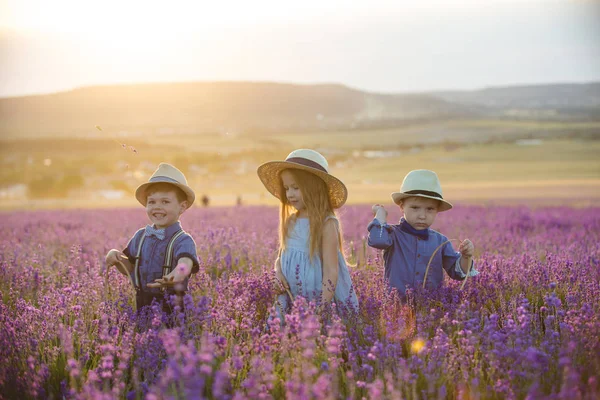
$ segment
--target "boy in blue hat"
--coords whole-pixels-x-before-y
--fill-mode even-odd
[[[392,198],[399,206],[404,214],[399,223],[391,225],[386,222],[387,212],[381,204],[375,204],[372,208],[376,218],[367,226],[369,232],[368,239],[369,246],[383,250],[385,278],[390,287],[397,289],[404,300],[406,295],[406,289],[422,286],[425,278],[427,288],[437,288],[443,284],[443,270],[454,280],[464,280],[467,274],[474,276],[479,273],[473,267],[472,257],[474,252],[474,244],[468,239],[463,240],[456,252],[445,236],[430,228],[439,212],[450,210],[453,205],[443,199],[440,182],[435,172],[427,170],[413,170],[407,174],[403,181],[400,192],[392,193]],[[426,278],[425,275],[429,259],[440,245],[442,247],[436,253],[432,261]]]
[[[138,311],[155,301],[161,303],[163,309],[169,316],[173,311],[170,302],[165,300],[165,294],[175,295],[176,304],[183,307],[182,300],[190,274],[198,271],[199,267],[196,251],[196,245],[192,237],[181,228],[179,217],[194,203],[195,195],[182,172],[170,164],[161,163],[148,181],[137,188],[135,195],[137,199],[146,209],[147,215],[152,224],[138,230],[132,237],[124,250],[111,249],[106,256],[107,267],[116,266],[120,272],[130,278],[136,290],[136,307]]]

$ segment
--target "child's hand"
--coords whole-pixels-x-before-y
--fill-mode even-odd
[[[148,283],[147,287],[153,288],[168,287],[173,287],[177,285],[182,283],[191,272],[191,267],[184,263],[179,263],[169,274],[162,278],[156,280],[152,283]]]
[[[279,257],[278,257],[275,263],[275,268],[274,266],[275,274],[275,278],[273,281],[273,287],[276,293],[280,294],[285,293],[286,290],[289,290],[289,285],[281,270],[281,261]]]
[[[271,284],[274,291],[277,295],[283,294],[287,292],[288,286],[287,282],[284,277],[282,281],[280,277],[274,276],[273,275]]]
[[[472,242],[468,239],[464,239],[459,246],[458,251],[465,257],[473,257],[474,251],[474,246]]]
[[[380,220],[385,221],[387,217],[388,214],[386,209],[385,209],[383,205],[379,204],[375,204],[371,207],[375,217]]]
[[[114,249],[111,249],[107,254],[105,258],[106,265],[109,267],[115,265],[116,265],[120,258],[126,258],[126,256],[118,250]]]
[[[132,271],[129,271],[128,266],[130,266],[129,260],[127,256],[120,251],[115,249],[111,249],[106,255],[105,260],[107,267],[116,266],[119,271],[123,274],[128,275]]]

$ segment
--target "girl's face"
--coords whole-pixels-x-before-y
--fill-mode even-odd
[[[302,193],[296,181],[292,175],[288,170],[281,171],[281,177],[286,197],[289,203],[298,211],[300,215],[304,213],[306,209],[303,199]]]
[[[433,224],[438,212],[439,201],[437,200],[421,197],[408,197],[402,201],[400,207],[403,211],[405,220],[414,228],[417,230],[423,230],[428,228]]]
[[[177,197],[176,193],[173,191],[156,191],[147,197],[146,211],[149,219],[154,224],[157,229],[163,229],[177,222],[180,216],[185,210],[187,206],[187,201],[180,202]]]

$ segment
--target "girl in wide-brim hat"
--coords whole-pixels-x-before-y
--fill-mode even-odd
[[[307,149],[294,150],[284,161],[274,161],[263,164],[257,170],[258,175],[268,191],[281,201],[280,228],[280,250],[275,265],[276,276],[279,282],[275,288],[279,290],[281,284],[286,291],[281,290],[276,306],[278,316],[283,321],[282,314],[286,312],[294,298],[300,295],[309,300],[325,306],[334,300],[340,312],[354,311],[358,310],[358,301],[342,251],[340,224],[334,211],[345,203],[348,193],[344,184],[337,178],[330,174],[327,161],[319,152]]]
[[[280,200],[284,200],[280,190],[281,180],[280,175],[283,170],[292,169],[307,171],[315,175],[325,182],[328,189],[328,195],[331,202],[331,206],[335,209],[339,208],[346,202],[348,194],[347,189],[343,182],[329,173],[328,163],[324,156],[314,150],[306,149],[299,149],[291,152],[284,161],[273,161],[265,163],[259,166],[257,172],[260,179],[269,192]]]

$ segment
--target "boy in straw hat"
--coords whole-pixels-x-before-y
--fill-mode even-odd
[[[384,263],[385,279],[391,287],[397,289],[404,300],[406,295],[406,289],[421,286],[426,278],[426,287],[437,288],[443,283],[443,269],[453,280],[464,280],[467,274],[473,276],[479,274],[473,267],[472,258],[475,246],[468,238],[461,242],[457,253],[446,237],[430,228],[439,212],[451,210],[452,205],[443,198],[441,186],[437,174],[429,170],[412,170],[405,176],[400,191],[391,194],[394,203],[398,204],[404,215],[398,224],[392,225],[386,223],[387,212],[381,204],[375,204],[372,208],[376,218],[367,226],[369,232],[368,239],[369,246],[384,250]],[[434,257],[427,272],[428,261],[434,253]]]
[[[151,304],[154,300],[162,304],[163,310],[169,315],[174,311],[168,301],[164,301],[165,294],[177,294],[176,298],[178,305],[182,306],[182,296],[187,287],[188,278],[190,274],[198,271],[198,263],[195,243],[192,237],[182,230],[179,218],[193,203],[195,199],[194,191],[187,185],[187,180],[181,171],[168,163],[161,163],[148,181],[138,187],[135,193],[136,199],[146,208],[146,212],[151,223],[135,233],[123,251],[112,249],[106,255],[106,266],[116,266],[122,274],[130,277],[136,291],[136,307],[138,311],[143,307]]]

